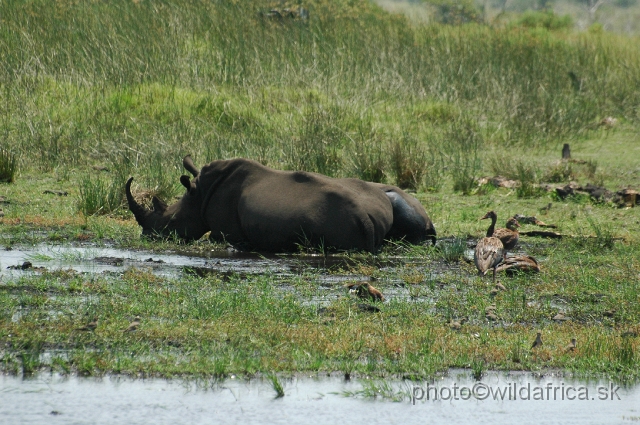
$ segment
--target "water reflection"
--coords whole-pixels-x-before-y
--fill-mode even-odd
[[[540,387],[545,395],[542,400],[497,397],[457,399],[450,396],[436,400],[423,398],[412,404],[411,397],[418,389],[472,388],[476,384],[465,370],[430,382],[414,383],[395,381],[380,382],[364,380],[345,381],[341,376],[281,378],[286,396],[277,400],[268,380],[255,379],[250,381],[231,379],[205,386],[183,381],[169,381],[160,379],[138,380],[115,378],[94,379],[70,377],[45,376],[24,380],[18,377],[0,376],[0,423],[14,424],[51,423],[69,424],[80,423],[110,424],[243,423],[290,423],[329,424],[341,422],[353,422],[373,424],[440,423],[466,422],[499,424],[526,423],[554,423],[575,424],[627,423],[640,419],[640,386],[620,387],[612,398],[609,393],[604,401],[599,399],[599,388],[615,389],[618,385],[605,381],[586,382],[555,376],[536,377],[528,373],[491,373],[481,381],[492,392],[512,386],[536,388]],[[588,400],[561,400],[559,389],[553,397],[553,388],[564,388],[565,392],[569,387],[586,389],[590,395]],[[383,394],[397,394],[398,402],[384,401]],[[370,398],[372,388],[380,390],[377,398]]]

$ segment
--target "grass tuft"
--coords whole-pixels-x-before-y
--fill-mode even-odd
[[[93,177],[86,175],[80,182],[79,191],[80,189],[80,196],[77,205],[78,210],[86,217],[96,215],[108,214],[114,211],[121,206],[124,193],[124,183],[116,180],[109,182],[100,177]]]
[[[10,183],[14,182],[17,169],[17,160],[16,156],[6,149],[0,148],[0,182]]]
[[[473,380],[480,381],[484,375],[485,369],[485,360],[481,358],[475,357],[471,363],[471,368]]]
[[[459,261],[464,255],[465,251],[467,248],[466,240],[461,238],[454,238],[451,242],[447,241],[443,241],[438,245],[438,249],[442,257],[445,261],[453,263]]]
[[[271,384],[272,387],[276,394],[275,398],[281,398],[285,396],[284,388],[283,387],[280,381],[275,373],[271,373],[267,375],[267,378]]]

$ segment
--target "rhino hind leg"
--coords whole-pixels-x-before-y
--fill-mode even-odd
[[[385,191],[386,194],[391,202],[393,210],[393,222],[392,227],[386,236],[386,239],[395,240],[403,240],[412,244],[419,244],[429,240],[435,244],[436,238],[436,233],[432,223],[419,214],[414,207],[407,202],[401,195],[393,191]]]

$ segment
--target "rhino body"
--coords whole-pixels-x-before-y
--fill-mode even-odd
[[[153,197],[153,210],[145,209],[134,200],[130,188],[133,177],[128,180],[126,190],[129,207],[142,227],[144,235],[165,237],[174,234],[185,240],[195,240],[210,232],[210,239],[229,243],[240,249],[275,252],[295,251],[299,244],[324,247],[329,250],[362,250],[375,253],[386,239],[404,239],[411,243],[420,243],[430,239],[435,242],[435,230],[422,205],[397,187],[367,182],[353,178],[335,179],[320,174],[298,171],[280,171],[271,169],[251,160],[239,159],[213,161],[198,171],[188,155],[183,161],[183,166],[195,177],[181,176],[180,180],[187,191],[179,201],[169,206],[157,198]]]

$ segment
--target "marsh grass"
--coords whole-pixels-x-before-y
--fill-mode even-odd
[[[353,166],[353,173],[356,177],[366,181],[382,183],[385,179],[385,170],[387,161],[383,146],[383,139],[376,128],[371,128],[369,123],[365,127],[365,123],[360,123],[358,130],[354,137],[352,150],[350,155]]]
[[[40,356],[42,352],[43,346],[43,342],[37,340],[27,341],[24,344],[24,349],[19,355],[21,363],[21,369],[23,376],[31,376],[39,369],[41,365]]]
[[[572,180],[575,180],[576,176],[573,167],[571,163],[567,161],[560,161],[548,167],[543,178],[544,182],[555,183],[567,183]]]
[[[11,183],[15,180],[15,176],[17,171],[17,157],[8,150],[0,147],[0,182]]]
[[[613,249],[616,240],[614,232],[612,228],[609,224],[605,224],[599,223],[591,217],[587,215],[586,220],[591,228],[595,234],[595,238],[589,238],[588,244],[592,246],[595,250],[608,249]]]
[[[275,373],[271,373],[267,375],[267,378],[271,385],[275,393],[275,398],[281,398],[285,396],[285,394],[283,386],[279,379]]]
[[[161,150],[163,170],[173,169],[186,152],[207,160],[242,155],[278,168],[299,169],[343,176],[395,177],[404,187],[439,188],[439,173],[430,175],[411,162],[423,162],[423,170],[448,169],[458,191],[469,193],[482,162],[481,145],[520,147],[551,145],[561,138],[591,132],[592,123],[602,116],[622,117],[633,123],[640,93],[635,76],[640,73],[640,58],[633,40],[605,33],[568,34],[544,29],[514,29],[486,26],[408,25],[404,19],[386,13],[364,1],[350,2],[312,1],[314,10],[308,22],[281,26],[264,20],[256,10],[268,10],[270,3],[179,2],[154,8],[146,4],[78,4],[70,2],[2,3],[2,15],[24,32],[5,32],[1,46],[5,66],[0,76],[7,102],[2,123],[5,148],[30,161],[21,165],[45,171],[76,165],[84,161],[108,162],[126,150],[153,166],[154,151]],[[383,137],[384,162],[375,148],[369,158],[357,157],[355,172],[351,138],[362,121]],[[149,175],[148,183],[169,196],[173,190],[155,173],[138,168]],[[565,72],[572,70],[583,83],[577,94]],[[95,16],[101,16],[102,30],[96,30]],[[390,155],[399,153],[401,167]],[[65,54],[46,55],[55,50]]]
[[[471,363],[471,366],[472,378],[477,381],[480,381],[484,375],[485,371],[485,360],[481,358],[474,358]]]
[[[121,206],[124,193],[124,181],[118,180],[107,181],[101,177],[92,177],[86,174],[81,181],[79,187],[79,197],[77,205],[78,210],[86,217],[95,215],[112,213]]]
[[[412,399],[412,389],[409,383],[404,383],[400,386],[391,384],[391,383],[385,380],[367,380],[361,382],[362,387],[360,390],[352,391],[344,391],[340,393],[345,397],[359,398],[375,400],[376,399],[380,399],[395,402],[400,402]]]
[[[445,136],[448,142],[444,146],[444,151],[448,159],[453,186],[453,190],[468,195],[477,187],[477,178],[481,168],[480,148],[483,143],[483,137],[477,128],[477,124],[471,119],[467,118],[460,122],[455,122],[448,127]]]
[[[164,200],[169,203],[172,197],[178,193],[178,187],[182,187],[178,182],[179,180],[181,165],[179,167],[176,163],[170,164],[166,164],[166,154],[159,150],[149,156],[148,161],[144,162],[141,168],[144,185],[149,190],[152,195]],[[124,193],[124,184],[121,185],[121,193]]]
[[[456,262],[463,258],[465,252],[467,248],[466,240],[459,238],[454,238],[451,242],[447,241],[443,241],[439,244],[438,249],[444,260],[448,262]]]
[[[533,165],[518,161],[516,165],[517,180],[521,183],[516,189],[516,193],[519,198],[529,198],[542,196],[545,192],[538,185],[539,181],[537,168]]]
[[[518,342],[513,343],[511,347],[510,356],[510,361],[514,363],[520,363],[523,361],[525,353],[522,347],[522,342],[520,341],[516,341]]]
[[[301,133],[293,139],[286,151],[287,164],[289,169],[310,171],[336,177],[338,172],[342,167],[342,157],[340,153],[344,141],[344,137],[339,120],[339,111],[332,109],[327,110],[312,102],[304,114]]]
[[[422,181],[424,172],[428,166],[425,160],[425,154],[421,145],[416,139],[404,133],[400,139],[392,143],[389,154],[393,173],[395,180],[395,184],[402,189],[408,189],[417,190]]]
[[[20,354],[21,368],[23,376],[30,376],[34,374],[38,369],[41,365],[39,358],[39,352],[33,351],[26,351]]]
[[[622,364],[628,366],[633,365],[636,361],[636,355],[634,346],[631,338],[622,338],[620,344],[614,352],[615,354],[615,358]]]

